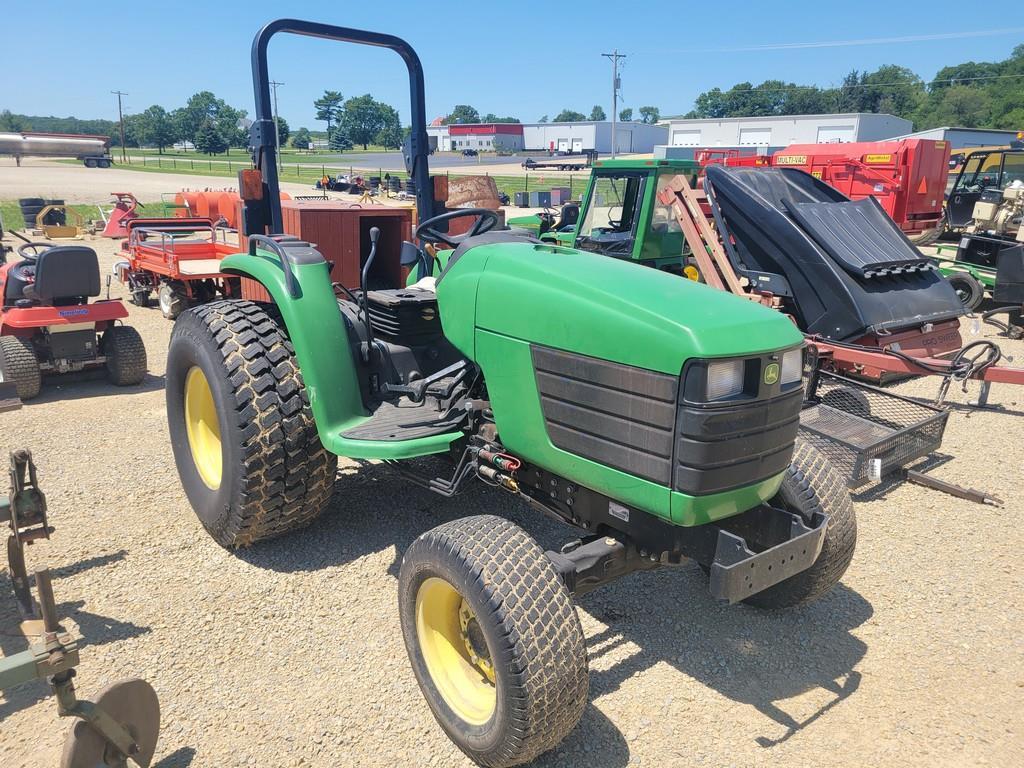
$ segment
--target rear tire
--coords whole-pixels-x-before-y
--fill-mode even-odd
[[[31,341],[16,336],[0,336],[0,379],[14,384],[19,398],[23,400],[27,400],[35,397],[39,394],[41,387],[41,370]]]
[[[131,326],[112,326],[105,331],[101,339],[100,346],[101,351],[106,357],[106,368],[109,381],[117,386],[129,386],[141,383],[147,371],[147,356],[143,341],[139,333]]]
[[[90,168],[95,168],[97,165],[97,161],[93,159],[86,159],[84,162],[85,167]]]
[[[179,475],[193,509],[210,535],[224,547],[244,547],[306,526],[323,512],[330,499],[337,469],[337,457],[327,452],[320,442],[292,345],[278,322],[252,301],[214,301],[183,313],[174,326],[168,351],[166,382],[166,402],[172,446]]]
[[[158,304],[164,317],[170,320],[174,320],[188,307],[188,300],[186,295],[172,283],[165,282],[160,285],[158,292]]]
[[[421,535],[406,551],[399,574],[399,609],[404,640],[419,686],[437,721],[454,743],[479,765],[497,768],[525,763],[558,745],[577,724],[588,701],[589,676],[584,635],[568,590],[537,543],[517,525],[495,516],[474,516],[448,522]]]
[[[823,546],[818,558],[810,568],[748,598],[744,602],[764,609],[776,609],[796,606],[813,601],[827,592],[841,579],[852,559],[856,543],[856,519],[846,482],[821,452],[808,443],[798,438],[794,455],[779,492],[769,503],[801,515],[808,522],[814,512],[822,512],[829,516]]]
[[[948,276],[947,280],[954,289],[966,309],[973,311],[983,302],[985,293],[984,285],[971,274],[963,272]]]

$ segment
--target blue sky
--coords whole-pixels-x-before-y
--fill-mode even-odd
[[[400,35],[414,45],[424,62],[428,116],[442,115],[456,103],[470,103],[479,110],[531,120],[569,108],[588,113],[595,103],[610,111],[610,63],[599,54],[617,48],[624,53],[621,106],[657,105],[665,115],[687,112],[697,94],[712,87],[773,78],[828,86],[853,68],[870,70],[887,63],[904,64],[928,80],[945,64],[1002,59],[1024,39],[1024,19],[988,14],[968,14],[963,3],[929,0],[834,2],[776,0],[772,2],[647,2],[631,0],[570,3],[390,0],[386,2],[223,0],[99,4],[94,8],[66,0],[59,2],[9,2],[1,15],[5,30],[0,85],[0,107],[21,113],[117,118],[114,89],[127,90],[126,111],[135,113],[156,102],[173,109],[198,90],[211,90],[234,106],[253,111],[248,47],[257,28],[274,17],[289,16]],[[340,90],[346,97],[367,92],[394,105],[408,119],[407,81],[401,60],[391,52],[282,35],[270,45],[270,74],[285,85],[279,89],[280,112],[293,126],[317,127],[310,102],[326,88]],[[934,39],[949,34],[970,36]]]

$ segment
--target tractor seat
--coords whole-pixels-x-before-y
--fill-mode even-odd
[[[84,303],[91,297],[98,297],[101,292],[100,274],[97,255],[90,247],[76,246],[58,246],[42,252],[36,259],[35,284],[25,289],[26,297],[37,299],[41,304],[57,306]]]
[[[559,231],[563,231],[567,228],[575,226],[578,221],[580,213],[580,206],[576,203],[565,203],[561,209],[560,218],[558,227]]]

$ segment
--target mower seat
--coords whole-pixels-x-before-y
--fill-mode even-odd
[[[736,168],[714,165],[707,167],[705,184],[712,210],[722,232],[724,247],[734,268],[782,298],[786,310],[793,313],[801,330],[835,340],[855,340],[867,334],[883,334],[956,319],[966,311],[950,285],[937,271],[932,261],[920,253],[872,198],[855,202],[806,172],[790,168]]]
[[[90,248],[76,245],[54,247],[40,253],[36,261],[35,282],[31,289],[26,290],[26,297],[36,299],[43,305],[63,306],[84,303],[90,298],[99,296],[101,292],[100,275],[97,254]]]
[[[560,216],[558,227],[558,231],[563,231],[576,225],[578,221],[580,212],[580,206],[576,203],[567,203],[562,206]]]

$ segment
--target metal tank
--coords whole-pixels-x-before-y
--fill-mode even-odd
[[[68,134],[54,134],[30,132],[2,132],[0,136],[0,155],[13,155],[20,166],[21,157],[30,156],[53,157],[72,157],[85,161],[86,165],[100,165],[105,167],[111,163],[108,151],[110,137]]]

